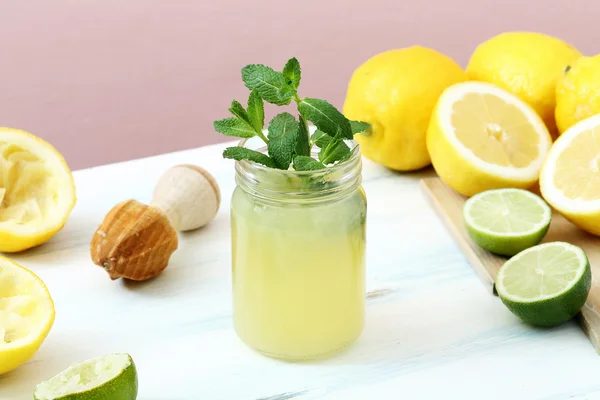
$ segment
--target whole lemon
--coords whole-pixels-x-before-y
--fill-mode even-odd
[[[542,118],[552,136],[556,137],[558,133],[554,117],[556,100],[555,92],[557,80],[562,73],[565,67],[582,56],[576,48],[562,40],[545,34],[533,32],[506,32],[493,37],[479,45],[472,54],[466,69],[467,74],[470,80],[484,81],[497,85],[515,94],[530,105]]]
[[[426,132],[431,114],[439,96],[445,88],[455,83],[468,80],[461,67],[449,57],[431,49],[418,46],[386,51],[373,56],[355,70],[349,83],[343,110],[345,115],[350,119],[363,121],[372,125],[369,135],[356,135],[355,138],[361,147],[361,152],[366,158],[394,170],[403,171],[417,170],[427,166],[431,163],[426,146]]]
[[[600,113],[600,54],[592,57],[581,57],[566,68],[564,73],[559,78],[556,89],[556,108],[555,112],[556,122],[560,133],[562,133],[577,122],[593,115]]]

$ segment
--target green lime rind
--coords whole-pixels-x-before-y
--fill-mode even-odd
[[[592,283],[592,277],[590,263],[584,251],[577,246],[563,242],[551,242],[535,246],[522,252],[508,260],[500,269],[496,278],[496,290],[503,304],[515,315],[528,324],[543,327],[550,327],[559,325],[571,319],[577,315],[586,302]],[[565,248],[565,253],[570,252],[578,259],[580,264],[575,273],[568,271],[566,264],[564,275],[573,275],[571,280],[564,285],[558,293],[541,295],[538,297],[522,298],[519,294],[511,293],[511,290],[506,287],[505,283],[508,274],[516,275],[521,280],[531,278],[523,271],[523,276],[519,277],[519,271],[510,271],[518,268],[524,271],[528,267],[517,265],[524,255],[546,250],[551,247],[560,247]],[[544,271],[545,265],[532,265],[530,271],[535,271],[538,266]],[[559,271],[551,278],[556,280],[563,276]],[[530,286],[530,290],[540,290],[540,287]],[[548,260],[545,264],[549,264],[554,260]],[[532,258],[540,257],[534,254]]]
[[[524,250],[540,243],[547,234],[551,221],[552,211],[545,201],[535,194],[527,190],[511,188],[495,189],[482,192],[467,199],[463,208],[463,222],[469,237],[480,247],[492,253],[503,256],[512,256]],[[517,218],[526,215],[529,220],[525,223]],[[512,225],[505,222],[514,218]],[[497,224],[505,229],[496,229]],[[473,217],[478,214],[478,218]]]
[[[518,237],[502,236],[492,236],[471,226],[466,227],[468,233],[471,239],[480,247],[492,253],[502,256],[513,256],[524,250],[540,243],[546,235],[549,228],[549,224],[536,232]]]
[[[64,371],[41,383],[37,386],[34,395],[34,400],[136,400],[138,393],[138,379],[137,370],[134,362],[130,355],[126,354],[115,354],[118,356],[126,356],[128,361],[122,370],[113,378],[94,387],[84,390],[70,393],[60,394],[57,397],[50,393],[55,388],[60,388],[60,386],[66,384],[62,382],[64,377],[68,380],[70,376],[84,370],[87,367],[91,367],[97,362],[111,355],[100,358],[89,360],[73,365]],[[80,375],[85,375],[82,371]]]

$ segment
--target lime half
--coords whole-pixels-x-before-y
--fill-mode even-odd
[[[34,400],[136,400],[138,391],[138,381],[136,367],[131,357],[127,354],[112,354],[106,356],[85,361],[71,366],[64,371],[37,386],[34,393]]]
[[[538,196],[526,190],[508,188],[485,191],[468,198],[463,209],[463,218],[468,234],[477,245],[495,254],[507,256],[512,256],[527,248],[538,244],[546,234],[550,225],[552,212],[546,202]]]
[[[567,321],[576,315],[584,305],[591,287],[591,269],[587,256],[581,248],[564,242],[551,242],[535,246],[520,253],[508,260],[500,269],[496,278],[496,289],[500,298],[510,311],[527,323],[539,326],[555,326]]]

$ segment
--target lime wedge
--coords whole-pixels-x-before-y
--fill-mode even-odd
[[[562,242],[551,242],[535,246],[520,253],[508,260],[500,269],[496,278],[496,289],[500,298],[510,311],[527,323],[539,326],[555,326],[567,321],[576,315],[584,305],[591,287],[591,268],[587,257],[583,250],[577,246]]]
[[[527,248],[538,244],[547,233],[551,220],[551,209],[540,197],[526,190],[507,188],[484,191],[469,198],[465,203],[463,210],[463,218],[468,234],[477,245],[495,254],[507,256],[512,256]]]
[[[64,371],[37,386],[34,393],[34,400],[136,400],[138,391],[138,381],[136,367],[131,357],[127,354],[112,354],[106,356],[85,361],[71,366]]]

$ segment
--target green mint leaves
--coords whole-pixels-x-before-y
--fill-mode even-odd
[[[310,171],[324,168],[347,160],[354,153],[345,141],[353,139],[355,134],[369,135],[371,127],[367,122],[349,120],[334,106],[325,100],[307,97],[302,99],[297,92],[301,81],[301,68],[297,58],[290,58],[280,72],[261,64],[250,64],[241,69],[241,76],[244,84],[250,91],[246,108],[235,99],[227,110],[234,116],[215,121],[213,124],[216,131],[224,135],[245,138],[257,136],[267,145],[267,154],[238,146],[227,148],[223,154],[223,158],[252,161],[273,168],[287,170],[291,166],[298,171]],[[266,129],[268,133],[265,137],[265,102],[278,106],[290,105],[292,101],[296,103],[298,113],[297,117],[288,112],[280,113],[270,120]],[[312,123],[318,129],[310,137],[308,122]],[[312,154],[318,149],[316,159]]]
[[[303,156],[310,156],[310,151],[311,151],[310,147],[309,138],[310,134],[308,130],[308,126],[305,119],[300,114],[299,119],[299,129],[298,140],[296,146],[296,154]]]
[[[301,71],[299,61],[295,58],[293,58],[288,61],[284,67],[282,72],[288,86],[292,86],[296,91],[298,88],[300,83],[301,77]]]
[[[262,132],[264,124],[264,106],[262,98],[254,90],[250,95],[248,101],[248,110],[245,109],[241,103],[234,99],[231,104],[229,111],[235,117],[214,121],[213,126],[216,131],[227,136],[233,136],[243,138],[250,138],[258,135],[264,137]]]
[[[263,100],[255,89],[250,94],[248,101],[248,115],[250,122],[256,131],[262,131],[264,127],[264,105]]]
[[[339,132],[345,139],[352,139],[353,136],[349,120],[333,106],[324,100],[309,98],[307,98],[300,101],[298,108],[299,112],[308,120],[314,123],[317,128],[329,135],[334,136]]]
[[[319,160],[324,164],[329,164],[344,160],[350,157],[352,153],[351,149],[348,146],[338,135],[332,137],[318,130],[313,134],[312,138],[314,142],[321,150],[318,155]]]
[[[370,124],[364,122],[358,121],[350,121],[351,131],[352,129],[352,134],[358,134],[356,133],[367,135],[370,133]]]
[[[308,156],[296,156],[293,161],[293,166],[296,171],[305,171],[318,170],[326,168],[326,166],[320,162]]]
[[[268,151],[269,155],[274,161],[278,168],[283,169],[288,169],[293,158],[296,147],[300,127],[294,116],[286,112],[275,116],[270,122],[268,130]]]
[[[227,118],[214,122],[214,127],[216,131],[222,134],[229,136],[234,136],[242,138],[248,138],[256,136],[256,132],[254,128],[250,124],[243,120],[235,118]]]
[[[262,99],[267,102],[277,105],[286,105],[290,104],[295,91],[292,85],[288,85],[285,77],[282,72],[278,72],[269,67],[259,64],[252,64],[242,68],[242,79],[246,87],[252,90],[256,90]]]
[[[250,124],[248,113],[240,103],[234,99],[229,110],[237,119],[241,120],[246,123]]]
[[[244,160],[252,161],[273,168],[277,168],[273,160],[264,154],[253,150],[238,146],[234,147],[230,147],[224,150],[223,155],[224,158],[234,159],[239,161]]]

